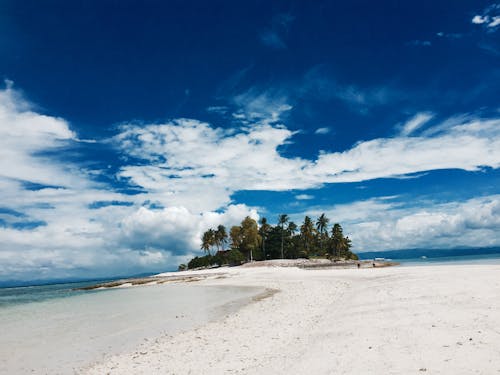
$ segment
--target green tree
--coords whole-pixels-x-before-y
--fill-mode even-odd
[[[210,229],[205,232],[204,232],[202,236],[202,240],[201,249],[202,249],[209,255],[211,255],[210,249],[215,243],[215,232],[212,230],[214,229]]]
[[[240,251],[236,249],[232,249],[225,254],[225,260],[228,265],[232,266],[236,266],[241,264],[245,261],[245,257],[243,255]]]
[[[249,260],[253,262],[253,256],[255,251],[259,249],[259,245],[261,241],[261,238],[259,234],[257,222],[253,219],[248,216],[241,222],[240,228],[241,227],[240,235],[241,239],[240,247],[240,251],[249,255]]]
[[[329,220],[324,213],[319,216],[316,222],[316,227],[320,238],[319,239],[321,252],[324,256],[324,243],[325,235],[327,235],[328,227]]]
[[[265,247],[267,238],[271,229],[271,227],[268,223],[266,218],[264,217],[260,219],[259,235],[261,236],[262,248],[263,259],[266,259],[266,249]]]
[[[281,259],[285,258],[284,257],[283,245],[284,243],[284,226],[289,220],[288,215],[286,214],[280,214],[278,218],[278,224],[280,225],[281,229]]]
[[[296,231],[297,231],[298,227],[294,222],[289,222],[288,225],[287,231],[288,229],[288,231],[292,237],[294,236]]]
[[[228,238],[227,232],[225,226],[221,225],[220,224],[214,234],[214,238],[217,245],[218,250],[219,250],[219,246],[222,251],[224,251],[224,245],[227,241],[227,236]]]
[[[240,249],[242,241],[241,228],[240,226],[232,226],[230,230],[231,248],[234,249]]]
[[[348,259],[352,259],[356,260],[358,259],[357,255],[351,252],[352,242],[349,238],[348,236],[343,238],[343,246],[344,256]]]
[[[332,251],[331,252],[333,256],[339,257],[343,255],[345,247],[346,247],[346,242],[343,235],[343,230],[340,224],[339,223],[335,223],[332,229],[331,243],[331,247]]]
[[[310,254],[311,246],[312,242],[314,238],[314,226],[313,222],[309,216],[305,216],[304,221],[300,228],[300,235],[304,244],[307,254]]]

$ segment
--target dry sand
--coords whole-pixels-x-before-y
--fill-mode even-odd
[[[260,286],[279,291],[244,307],[236,313],[198,329],[171,336],[164,336],[141,346],[134,352],[111,357],[84,372],[90,374],[361,374],[500,374],[500,265],[451,265],[446,266],[396,267],[368,269],[340,269],[310,270],[274,267],[228,269],[228,278],[205,279],[199,283],[214,285],[243,285]]]

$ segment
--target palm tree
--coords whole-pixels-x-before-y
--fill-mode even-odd
[[[271,227],[268,223],[266,218],[264,217],[260,219],[260,223],[261,225],[259,229],[259,233],[262,239],[262,249],[263,259],[266,259],[265,242],[267,235],[271,228]]]
[[[289,222],[288,224],[288,228],[287,228],[291,235],[294,236],[296,231],[298,227],[294,222]]]
[[[288,221],[289,219],[287,214],[281,214],[278,219],[278,223],[281,227],[281,259],[284,259],[283,243],[284,241],[284,226]]]
[[[329,220],[323,212],[317,220],[316,225],[316,227],[318,231],[320,236],[320,241],[321,251],[323,254],[323,245],[325,232],[326,234]]]
[[[224,250],[224,245],[227,241],[227,236],[228,238],[227,232],[225,226],[221,225],[220,224],[217,228],[217,229],[214,234],[215,236],[215,241],[217,245],[218,250],[220,245],[221,248],[223,252]]]
[[[210,249],[213,244],[213,239],[212,232],[213,232],[210,228],[208,231],[204,232],[202,236],[202,240],[201,249],[203,249],[208,255],[212,255],[210,253]]]
[[[313,222],[309,216],[305,216],[303,224],[302,224],[300,229],[302,238],[303,238],[307,253],[309,253],[310,247],[310,243],[313,238],[314,229],[314,225]]]
[[[338,257],[342,255],[342,252],[345,245],[343,233],[343,230],[340,224],[336,223],[335,223],[332,229],[331,241],[332,245],[332,251],[334,256]]]
[[[206,232],[208,233],[207,235],[209,242],[210,246],[213,247],[213,246],[218,244],[216,242],[215,231],[212,229],[210,229]],[[210,253],[209,251],[209,255],[211,255]]]

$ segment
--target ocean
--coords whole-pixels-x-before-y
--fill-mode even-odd
[[[474,249],[470,248],[464,249],[421,249],[399,250],[368,252],[357,253],[361,260],[369,260],[377,258],[382,258],[400,263],[400,265],[405,266],[433,264],[433,265],[460,264],[495,264],[500,263],[500,248],[490,248]]]
[[[466,264],[500,264],[500,254],[482,254],[478,255],[466,255],[450,256],[432,257],[424,256],[417,258],[398,259],[394,261],[399,262],[401,266],[438,265]]]
[[[92,291],[88,292],[76,290],[75,289],[95,284],[98,281],[86,281],[88,282],[70,283],[61,283],[45,285],[0,288],[0,309],[7,306],[36,302],[41,302],[46,300],[76,296],[82,294],[88,294],[94,292]]]
[[[205,286],[189,284],[169,284],[87,291],[74,291],[73,288],[90,283],[72,283],[41,286],[9,288],[0,288],[0,374],[68,374],[110,355],[133,350],[148,338],[171,334],[199,326],[222,315],[230,313],[249,300],[260,291],[252,288]]]

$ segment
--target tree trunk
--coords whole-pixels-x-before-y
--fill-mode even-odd
[[[284,259],[283,242],[283,229],[282,227],[281,243],[281,259]]]

